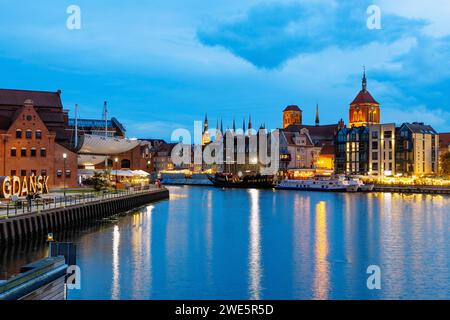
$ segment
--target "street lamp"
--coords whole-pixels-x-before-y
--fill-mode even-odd
[[[119,160],[116,156],[115,161],[115,168],[116,166],[115,175],[115,189],[117,190],[118,179],[117,174],[118,162]]]
[[[64,191],[64,199],[66,196],[66,164],[67,154],[65,153],[63,153],[63,164],[64,162],[63,169],[64,169],[63,171],[63,175]]]

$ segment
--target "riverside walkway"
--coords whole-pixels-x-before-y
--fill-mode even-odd
[[[31,203],[31,205],[26,201],[9,206],[9,204],[0,211],[0,245],[7,242],[36,235],[55,232],[62,231],[68,228],[75,227],[88,223],[101,220],[112,216],[147,204],[153,202],[169,198],[169,191],[164,188],[159,188],[155,186],[147,186],[147,187],[100,194],[101,193],[90,193],[66,195],[65,197],[47,196]]]
[[[76,190],[69,190],[65,197],[61,192],[47,194],[38,199],[33,200],[30,202],[24,199],[20,199],[16,202],[5,202],[0,204],[0,220],[21,215],[37,213],[47,210],[66,207],[83,204],[105,200],[118,198],[131,195],[160,190],[160,189],[153,185],[142,187],[138,187],[133,189],[123,190],[117,190],[106,192],[87,192],[82,189],[77,194]]]

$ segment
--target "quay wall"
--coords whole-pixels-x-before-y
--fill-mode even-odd
[[[0,245],[13,241],[29,238],[37,235],[57,232],[76,227],[107,218],[119,213],[127,211],[147,204],[153,202],[169,198],[169,191],[166,189],[159,189],[146,192],[127,195],[120,197],[102,200],[60,208],[56,208],[43,211],[39,213],[24,214],[8,218],[0,221]]]
[[[405,193],[414,193],[431,194],[435,194],[450,195],[450,188],[441,187],[425,186],[395,186],[379,185],[375,185],[373,191],[378,192],[382,192]]]

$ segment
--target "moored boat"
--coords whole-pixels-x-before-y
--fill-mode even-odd
[[[208,176],[209,179],[215,187],[226,188],[246,188],[269,189],[275,187],[275,176],[266,176],[258,174],[252,175],[248,175],[240,177],[236,175],[232,174],[222,173],[217,173],[213,176]]]
[[[364,184],[360,180],[348,179],[344,177],[340,176],[332,178],[330,177],[325,178],[319,177],[303,180],[292,180],[286,179],[282,181],[275,187],[276,189],[291,190],[317,191],[340,192],[347,192],[368,191]]]

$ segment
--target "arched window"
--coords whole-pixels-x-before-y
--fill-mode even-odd
[[[130,169],[131,165],[131,161],[127,159],[123,159],[121,162],[121,168],[126,169]]]
[[[27,131],[26,129],[26,139],[32,139],[32,130],[28,129]]]
[[[21,129],[17,129],[16,132],[16,139],[21,139],[22,137],[22,130]]]
[[[10,151],[11,157],[16,157],[17,155],[17,151],[15,147],[11,148],[11,153]]]
[[[362,111],[360,110],[358,113],[358,121],[364,121],[364,119]]]

